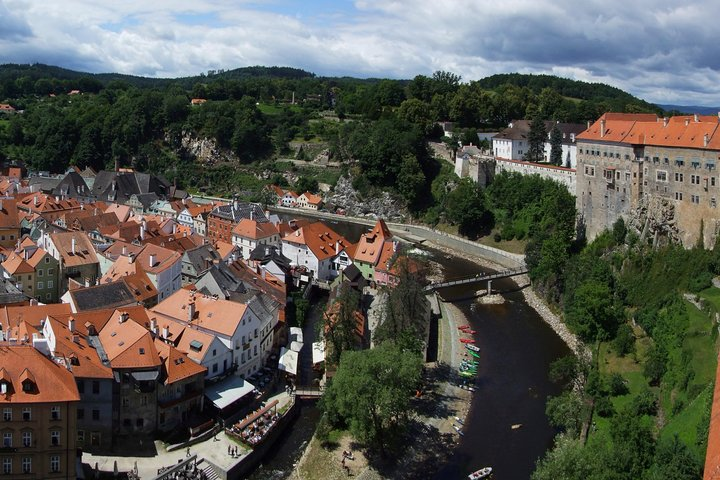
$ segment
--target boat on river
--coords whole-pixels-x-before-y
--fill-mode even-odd
[[[477,480],[485,478],[489,476],[492,472],[492,467],[484,467],[468,475],[469,480]]]
[[[480,350],[480,348],[474,345],[468,344],[466,346],[467,349],[475,352],[479,352]]]
[[[466,371],[462,371],[458,373],[460,375],[467,378],[473,378],[476,374],[477,372]]]
[[[459,330],[463,331],[467,330],[471,328],[472,327],[468,324],[469,325],[463,325],[458,327]]]
[[[467,352],[469,353],[474,357],[479,359],[480,357],[481,356],[477,353],[471,350]]]
[[[475,341],[474,339],[462,338],[461,337],[460,342],[465,343],[475,343]]]

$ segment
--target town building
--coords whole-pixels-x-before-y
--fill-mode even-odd
[[[74,378],[67,365],[47,358],[47,343],[38,340],[31,343],[17,344],[4,344],[0,350],[0,408],[2,412],[0,458],[3,477],[14,478],[76,479],[76,455],[77,415],[76,411],[80,398]]]
[[[397,247],[394,243],[392,234],[383,219],[379,219],[374,226],[369,232],[362,234],[355,250],[353,262],[362,273],[366,279],[371,281],[375,279],[375,269],[379,264],[384,251],[389,254],[385,257],[391,257]]]
[[[20,236],[20,231],[21,227],[17,204],[15,200],[11,198],[0,198],[0,247],[11,247],[15,245]]]
[[[94,285],[99,277],[99,262],[92,243],[87,234],[83,232],[74,231],[70,232],[46,234],[38,241],[38,245],[45,250],[58,261],[58,292],[63,293],[67,291],[70,278],[79,284]]]
[[[330,281],[336,277],[340,271],[350,263],[346,250],[351,244],[343,237],[321,222],[316,222],[304,226],[286,235],[282,240],[282,254],[291,260],[293,266],[306,268],[313,278],[324,281]]]
[[[514,120],[507,127],[492,138],[492,144],[494,156],[499,159],[514,160],[523,160],[529,148],[528,138],[531,124],[531,120]],[[550,135],[554,127],[558,127],[562,135],[562,166],[569,168],[576,168],[577,147],[576,142],[577,136],[585,130],[585,126],[581,124],[575,124],[545,121],[545,129],[547,136],[544,145],[544,160],[549,163],[551,150]]]
[[[634,114],[606,113],[577,138],[578,152],[577,209],[589,240],[621,218],[627,223],[643,223],[635,227],[647,238],[676,240],[687,246],[696,245],[700,239],[706,247],[712,247],[720,230],[720,215],[717,207],[720,188],[717,167],[720,150],[719,120],[717,116],[678,116],[670,118],[659,118],[653,114]]]
[[[236,199],[231,204],[218,206],[213,209],[207,216],[207,237],[213,242],[221,240],[232,244],[232,232],[234,227],[243,219],[250,219],[259,222],[266,222],[268,221],[260,205],[258,204],[240,202]]]
[[[232,244],[239,248],[240,255],[244,260],[248,260],[252,251],[259,245],[268,245],[280,247],[280,233],[278,227],[269,222],[259,222],[255,220],[243,219],[236,225],[232,231]]]

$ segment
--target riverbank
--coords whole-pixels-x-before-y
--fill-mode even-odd
[[[346,478],[347,474],[342,467],[342,451],[353,451],[354,459],[345,461],[351,476],[365,480],[389,478],[418,478],[431,475],[433,471],[448,462],[460,438],[453,425],[459,425],[455,417],[463,419],[467,416],[472,398],[472,392],[460,387],[457,374],[458,368],[467,355],[459,340],[460,336],[458,327],[468,323],[466,316],[455,305],[433,302],[438,306],[440,317],[438,321],[438,361],[425,364],[424,389],[420,398],[414,398],[417,414],[412,423],[404,444],[402,457],[388,460],[367,459],[359,445],[353,442],[349,433],[341,436],[333,445],[323,445],[316,437],[312,439],[289,478],[295,480],[313,480]]]
[[[587,349],[584,345],[567,327],[560,317],[552,311],[544,300],[540,298],[537,294],[531,287],[531,283],[528,275],[520,275],[511,279],[522,292],[524,299],[529,306],[535,310],[538,314],[577,356],[582,349]],[[435,249],[447,254],[456,256],[472,262],[484,268],[495,270],[503,270],[510,265],[497,263],[462,251],[457,251],[434,242],[429,242],[430,246]]]

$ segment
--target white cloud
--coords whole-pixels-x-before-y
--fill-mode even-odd
[[[0,58],[8,62],[41,62],[95,72],[113,71],[150,76],[186,76],[212,69],[228,69],[251,65],[285,65],[304,68],[320,75],[347,75],[407,78],[441,69],[459,74],[467,81],[498,73],[516,71],[558,74],[588,81],[604,81],[651,101],[720,105],[720,56],[715,54],[719,37],[710,19],[720,17],[720,1],[697,0],[679,5],[675,0],[591,0],[580,2],[565,0],[458,0],[451,2],[432,2],[425,0],[368,0],[325,2],[310,5],[282,0],[259,2],[223,0],[127,0],[123,2],[101,2],[81,0],[0,0]]]

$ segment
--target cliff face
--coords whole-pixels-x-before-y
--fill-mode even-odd
[[[656,197],[642,197],[637,207],[631,211],[628,226],[636,231],[643,243],[650,238],[655,246],[669,242],[676,243],[682,243],[681,233],[677,225],[675,207],[672,201],[664,198]]]
[[[214,139],[205,137],[201,138],[190,132],[184,132],[179,139],[179,144],[176,142],[170,142],[170,138],[166,138],[167,142],[173,144],[185,154],[193,158],[199,163],[205,166],[212,166],[221,163],[228,163],[239,164],[239,158],[231,152],[218,146]]]
[[[387,192],[383,192],[378,196],[374,197],[364,198],[353,188],[351,179],[347,177],[341,177],[338,181],[333,191],[324,198],[325,204],[345,211],[347,215],[363,217],[380,218],[390,221],[402,221],[407,218],[407,208],[404,202],[398,197]]]

